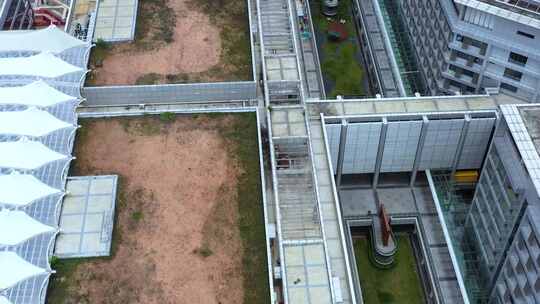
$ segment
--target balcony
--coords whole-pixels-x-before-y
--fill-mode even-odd
[[[486,54],[486,48],[482,48],[475,46],[471,44],[455,41],[451,41],[453,42],[449,43],[449,47],[452,49],[457,50],[470,55],[484,58]]]
[[[474,58],[467,59],[454,55],[450,55],[449,57],[449,61],[450,63],[465,69],[473,72],[480,73],[482,66],[481,64],[475,63]]]
[[[470,87],[475,87],[478,81],[478,75],[472,76],[467,75],[462,72],[450,70],[448,70],[443,72],[443,75],[447,77],[448,78],[463,84]]]

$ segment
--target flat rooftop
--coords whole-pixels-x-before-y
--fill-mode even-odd
[[[116,202],[117,182],[118,176],[114,175],[104,175],[102,176],[90,176],[68,177],[66,185],[67,194],[64,199],[60,217],[60,233],[57,239],[55,250],[55,256],[62,258],[72,258],[106,256],[110,256],[114,221],[114,214]]]
[[[138,0],[100,0],[95,30],[94,41],[101,39],[110,42],[129,41],[134,39]]]
[[[540,2],[536,1],[518,0],[480,0],[483,2],[518,13],[532,17],[540,20]]]
[[[533,106],[531,107],[520,107],[518,108],[524,122],[529,135],[531,138],[538,153],[540,153],[540,106]]]
[[[539,137],[540,131],[540,125],[539,121],[540,115],[540,104],[523,104],[519,105],[504,105],[500,107],[503,114],[513,139],[528,172],[536,188],[538,195],[540,195],[540,141]]]
[[[431,96],[393,98],[345,99],[329,100],[309,99],[306,101],[310,116],[319,116],[322,111],[327,117],[332,116],[350,116],[365,115],[382,116],[390,114],[417,115],[424,113],[456,112],[473,111],[495,111],[500,105],[515,104],[522,104],[524,101],[504,94],[494,94],[492,95],[475,95]]]
[[[496,15],[500,17],[531,26],[536,28],[540,28],[540,2],[536,0],[453,0],[454,2]]]

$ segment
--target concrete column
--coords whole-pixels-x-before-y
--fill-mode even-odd
[[[540,103],[540,93],[539,95],[538,90],[536,90],[533,94],[532,102],[538,103],[539,101]],[[537,88],[540,87],[540,79],[538,79],[537,82]]]
[[[465,9],[467,9],[464,5],[460,11],[459,9],[459,20],[463,20],[464,18],[465,13]]]
[[[489,60],[488,59],[490,56],[492,49],[492,45],[490,44],[489,43],[486,50],[486,54],[484,57],[481,70],[479,75],[478,82],[476,86],[476,93],[480,93],[481,89],[482,89],[481,84],[483,80],[484,75],[487,68],[487,65]]]
[[[452,167],[451,175],[451,179],[453,179],[462,153],[465,141],[468,131],[471,119],[470,115],[466,114],[465,117],[464,125],[462,129],[460,137],[458,143],[458,147],[455,154]]]
[[[411,188],[414,185],[416,179],[418,168],[421,162],[421,157],[425,141],[426,135],[427,133],[429,120],[426,116],[422,116],[422,124],[421,131],[418,143],[412,170],[411,175],[410,184]]]
[[[382,165],[382,161],[384,150],[385,143],[388,124],[386,117],[383,118],[383,119],[378,146],[377,156],[376,159],[374,176],[373,181],[373,186],[374,190],[377,187],[379,179],[380,170]]]
[[[346,119],[342,119],[341,125],[341,129],[339,146],[337,163],[336,174],[336,184],[338,189],[340,188],[342,180],[344,156],[347,138],[348,123],[347,123]]]

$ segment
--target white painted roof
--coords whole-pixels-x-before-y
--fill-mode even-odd
[[[7,209],[0,210],[0,244],[2,245],[13,246],[19,244],[28,239],[46,232],[51,232],[55,230],[54,228],[43,224],[37,221],[22,211],[11,211]]]
[[[37,55],[28,57],[18,57],[0,58],[0,76],[5,75],[38,76],[39,77],[56,78],[67,74],[82,71],[82,69],[68,63],[48,52],[44,53],[41,53]]]
[[[25,136],[38,137],[44,136],[55,131],[66,128],[74,128],[74,126],[58,119],[46,111],[40,110],[33,107],[22,111],[10,111],[0,112],[0,134]]]
[[[3,251],[5,252],[0,252],[0,269],[3,271],[0,271],[0,290],[6,289],[13,286],[19,282],[37,275],[46,273],[47,272],[43,269],[33,265],[27,262],[23,259],[13,252]]]
[[[66,156],[51,150],[41,143],[24,138],[14,142],[0,142],[0,167],[27,170],[34,170],[46,164],[57,160],[66,159]]]
[[[75,100],[75,97],[70,96],[61,92],[50,86],[45,81],[40,80],[24,86],[6,87],[0,87],[0,104],[23,105],[41,107],[47,107],[71,100]]]
[[[0,41],[3,41],[0,45],[0,52],[23,51],[60,53],[70,48],[87,45],[86,43],[70,35],[53,25],[43,29],[30,31],[0,31]]]
[[[40,181],[34,176],[27,174],[12,173],[7,175],[0,175],[0,203],[9,205],[22,206],[29,204],[39,199],[62,192],[60,190],[50,187]]]

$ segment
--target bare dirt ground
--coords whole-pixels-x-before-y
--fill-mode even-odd
[[[94,120],[85,122],[77,140],[75,174],[119,174],[121,183],[117,203],[117,219],[115,224],[114,257],[109,259],[98,259],[79,264],[68,277],[55,279],[61,283],[69,279],[69,287],[65,290],[50,290],[49,303],[146,303],[202,303],[209,304],[242,303],[244,298],[242,262],[243,251],[238,222],[237,182],[242,170],[227,150],[227,141],[219,131],[228,127],[235,118],[227,116],[210,119],[206,117],[193,118],[180,116],[165,122],[157,117],[153,117]]]
[[[139,4],[139,14],[137,18],[137,34],[134,42],[109,45],[98,45],[93,51],[91,65],[93,71],[89,77],[88,85],[122,85],[237,80],[249,80],[247,79],[236,79],[249,77],[248,71],[250,64],[249,39],[247,25],[246,5],[242,1],[232,0],[222,0],[218,11],[214,9],[212,0],[141,0]],[[229,58],[243,56],[239,62]]]
[[[190,10],[186,0],[169,0],[168,2],[176,17],[176,24],[172,42],[160,48],[142,52],[136,50],[133,43],[119,45],[112,50],[111,54],[103,60],[103,66],[97,69],[95,85],[107,85],[135,84],[138,79],[147,73],[167,74],[190,73],[204,72],[219,63],[221,47],[219,29],[211,24],[208,16],[196,10]]]

